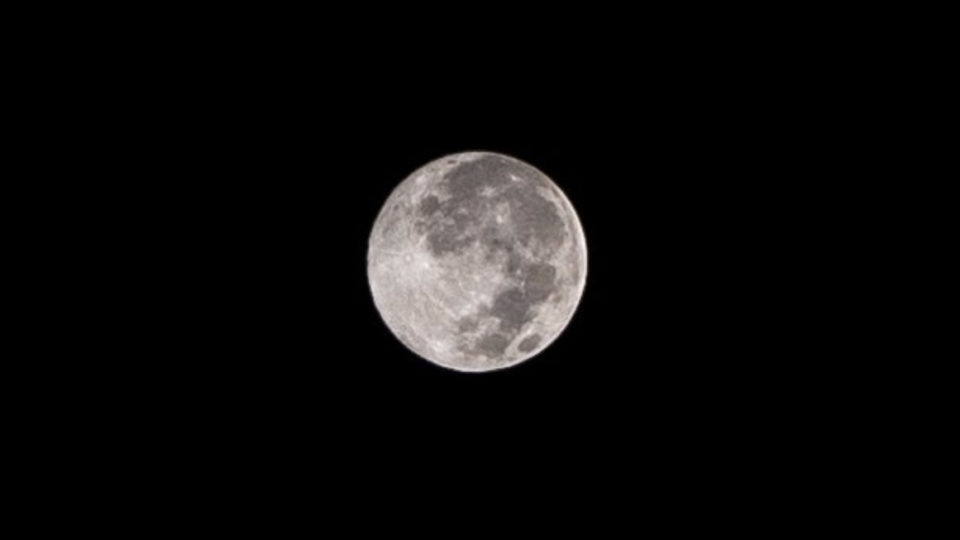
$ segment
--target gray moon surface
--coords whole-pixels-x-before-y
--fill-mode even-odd
[[[391,332],[411,351],[436,365],[463,372],[480,372],[512,367],[543,351],[563,332],[574,314],[584,290],[587,266],[587,251],[581,223],[570,201],[553,181],[535,167],[507,155],[485,152],[467,152],[444,156],[417,169],[393,190],[379,213],[370,235],[367,258],[368,279],[376,307]]]

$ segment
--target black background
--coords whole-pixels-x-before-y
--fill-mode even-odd
[[[139,179],[121,190],[129,221],[147,223],[130,231],[129,250],[115,275],[135,282],[127,299],[130,311],[150,315],[124,320],[118,351],[144,360],[108,372],[137,406],[133,424],[173,434],[161,444],[190,445],[222,465],[257,452],[281,468],[323,455],[326,464],[361,463],[365,473],[465,472],[510,464],[558,480],[557,470],[587,479],[632,474],[723,474],[804,448],[798,433],[811,428],[833,388],[837,368],[824,359],[820,336],[841,330],[818,319],[818,277],[831,269],[805,255],[833,188],[819,164],[837,149],[823,127],[820,86],[802,77],[790,43],[772,49],[709,34],[663,32],[645,34],[611,32],[601,42],[532,38],[522,44],[466,38],[467,47],[453,52],[428,39],[394,49],[390,40],[363,49],[312,33],[271,33],[268,40],[215,41],[179,50],[138,51],[113,95],[123,113],[114,125],[121,172]],[[393,188],[418,167],[447,153],[484,149],[517,157],[541,169],[562,188],[580,215],[588,246],[588,274],[582,302],[565,332],[543,353],[509,370],[464,375],[437,367],[411,354],[392,336],[374,308],[366,276],[366,242],[379,209]]]
[[[535,514],[537,503],[549,503],[541,523],[589,520],[591,533],[606,523],[644,526],[651,515],[671,527],[743,522],[797,508],[782,524],[807,523],[808,509],[845,512],[857,486],[875,487],[886,481],[870,461],[871,445],[850,444],[866,431],[894,417],[863,394],[896,394],[896,389],[869,380],[878,364],[862,343],[888,343],[862,314],[883,312],[883,288],[866,284],[874,269],[849,263],[877,233],[855,210],[895,211],[869,199],[881,175],[864,175],[864,163],[888,163],[863,132],[884,135],[886,104],[870,102],[871,86],[853,84],[874,46],[847,31],[868,26],[867,15],[816,14],[812,25],[799,14],[678,6],[675,13],[587,10],[572,4],[527,16],[486,6],[464,15],[431,8],[440,25],[410,9],[361,6],[363,14],[267,13],[265,9],[141,14],[97,13],[103,32],[59,11],[63,24],[81,35],[50,45],[49,61],[32,63],[38,100],[32,136],[57,143],[37,160],[33,186],[67,218],[52,228],[57,262],[41,274],[64,299],[36,299],[36,309],[64,324],[36,339],[40,389],[17,407],[50,410],[33,431],[56,439],[42,449],[53,474],[74,478],[75,500],[90,500],[88,486],[109,488],[129,507],[145,506],[136,493],[154,492],[162,515],[173,505],[232,524],[244,505],[337,520],[341,508],[362,510],[351,526],[395,525],[378,512],[412,503],[420,510],[404,516],[420,523],[465,515],[458,532],[498,515]],[[390,333],[375,310],[366,277],[367,240],[379,209],[393,188],[418,167],[447,153],[483,149],[512,155],[541,169],[563,189],[579,214],[586,236],[589,266],[583,300],[565,332],[543,353],[508,371],[464,375],[437,367],[407,351]],[[874,59],[883,70],[895,47]]]
[[[237,93],[226,83],[199,104],[190,98],[190,120],[169,146],[186,175],[177,175],[173,194],[186,219],[172,226],[186,242],[178,245],[179,284],[185,284],[186,354],[178,377],[201,402],[226,403],[259,415],[270,425],[331,422],[346,429],[408,431],[438,441],[461,436],[496,445],[543,430],[584,442],[600,434],[627,440],[646,429],[703,433],[704,428],[729,432],[737,424],[759,429],[793,408],[784,398],[797,390],[801,367],[791,305],[803,283],[789,278],[803,262],[785,250],[795,232],[783,218],[796,210],[797,191],[808,188],[793,136],[774,126],[796,123],[795,112],[774,97],[756,97],[743,87],[727,92],[706,75],[677,78],[665,67],[645,77],[584,73],[563,64],[535,77],[527,68],[532,62],[480,68],[413,66],[354,81],[344,72],[253,85]],[[366,277],[366,242],[378,210],[394,187],[418,166],[448,153],[478,149],[507,153],[539,167],[562,187],[579,212],[588,242],[589,270],[583,301],[565,333],[548,350],[516,368],[488,374],[460,374],[438,368],[409,353],[389,332],[374,308]]]

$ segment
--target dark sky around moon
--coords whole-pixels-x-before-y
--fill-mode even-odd
[[[410,97],[406,107],[376,102],[347,117],[320,106],[308,115],[319,134],[291,121],[271,139],[216,146],[217,162],[237,161],[232,175],[192,193],[186,203],[200,210],[217,209],[192,245],[197,257],[233,261],[201,272],[216,313],[228,314],[216,327],[232,340],[251,345],[243,351],[245,373],[257,372],[257,355],[282,358],[267,372],[277,386],[290,377],[305,395],[313,392],[307,381],[317,380],[319,395],[345,384],[364,387],[364,404],[380,403],[389,396],[447,396],[466,409],[480,410],[485,386],[502,387],[494,409],[510,403],[554,402],[563,408],[590,407],[608,400],[631,402],[637,396],[687,396],[687,404],[731,388],[769,366],[756,360],[770,343],[772,321],[761,315],[777,301],[777,287],[766,297],[746,292],[757,283],[769,282],[783,260],[768,224],[785,192],[772,185],[774,147],[717,117],[722,111],[701,112],[680,97],[663,95],[646,105],[614,95],[587,94],[580,102],[544,98],[547,87],[530,86],[509,92],[496,89],[469,109],[453,107],[457,101]],[[546,172],[565,192],[580,216],[590,249],[589,278],[576,318],[547,352],[508,372],[494,374],[483,383],[461,381],[407,353],[385,329],[370,298],[364,266],[370,225],[393,188],[414,169],[440,155],[474,149],[500,152],[523,159]],[[577,401],[562,397],[576,387]],[[522,390],[536,383],[535,395]]]
[[[212,424],[224,415],[287,433],[326,429],[344,438],[354,429],[396,443],[402,431],[434,442],[444,437],[443,451],[475,461],[473,436],[495,435],[498,455],[528,455],[518,448],[538,437],[556,444],[569,432],[569,445],[629,448],[628,440],[694,431],[713,441],[738,421],[775,426],[803,406],[799,383],[825,371],[826,358],[804,336],[821,328],[817,318],[800,318],[818,294],[814,280],[832,270],[802,256],[801,228],[814,226],[819,214],[796,211],[803,194],[826,192],[833,170],[811,171],[807,156],[816,143],[777,127],[800,125],[803,106],[785,107],[719,83],[718,72],[684,75],[683,65],[654,60],[640,68],[605,69],[598,61],[580,71],[570,59],[551,68],[540,61],[469,68],[463,63],[441,64],[449,69],[403,69],[361,82],[331,68],[312,75],[294,67],[250,95],[228,98],[247,86],[231,84],[183,117],[155,111],[170,131],[139,164],[152,172],[144,196],[132,196],[128,182],[119,189],[134,214],[150,201],[163,200],[152,226],[165,246],[144,259],[129,259],[109,271],[122,275],[145,266],[160,276],[145,283],[161,307],[160,336],[139,341],[156,356],[132,385],[166,387],[183,410],[206,411]],[[391,190],[414,169],[439,156],[469,150],[486,150],[514,156],[542,169],[561,187],[578,212],[590,248],[588,280],[574,320],[547,351],[515,368],[474,379],[434,367],[401,348],[382,323],[370,296],[364,264],[370,227]]]
[[[408,18],[366,14],[363,26],[386,23],[405,36],[337,36],[338,16],[278,17],[273,35],[265,31],[260,8],[251,24],[232,25],[221,12],[206,25],[207,48],[184,44],[178,58],[166,52],[184,42],[173,24],[152,40],[162,65],[123,40],[105,41],[108,54],[79,57],[75,72],[49,88],[49,106],[78,109],[84,118],[34,126],[80,151],[66,156],[51,150],[37,164],[60,163],[68,174],[49,176],[33,170],[9,182],[28,183],[77,212],[55,228],[75,249],[36,245],[58,255],[48,282],[86,295],[33,306],[81,332],[68,334],[40,325],[38,348],[58,344],[70,354],[27,353],[9,362],[30,364],[71,392],[52,408],[41,395],[13,399],[15,418],[49,406],[53,422],[32,426],[61,440],[45,450],[62,466],[99,475],[78,447],[121,470],[122,486],[159,486],[158,496],[197,497],[188,514],[201,515],[218,502],[238,513],[220,492],[254,501],[287,499],[283,516],[301,512],[323,528],[337,515],[375,516],[348,525],[389,526],[377,507],[417,506],[406,520],[430,521],[445,516],[482,524],[489,517],[549,510],[540,522],[565,524],[590,501],[600,501],[605,515],[592,521],[590,537],[616,513],[643,527],[648,498],[670,504],[696,496],[724,502],[752,469],[761,480],[748,488],[761,497],[824,475],[816,459],[832,461],[879,405],[855,394],[871,385],[876,362],[855,339],[863,272],[848,266],[874,224],[850,218],[851,231],[834,226],[830,217],[863,207],[875,179],[858,163],[834,163],[856,143],[849,112],[866,95],[845,94],[838,77],[820,81],[803,71],[824,67],[719,24],[711,37],[690,29],[691,7],[666,30],[661,19],[625,16],[616,29],[599,20],[593,36],[582,33],[585,7],[570,5],[577,19],[564,27],[545,20],[559,5],[518,26],[512,8],[472,33],[463,30],[475,19],[452,19],[415,33]],[[472,376],[436,367],[406,350],[384,325],[371,297],[365,263],[372,223],[393,189],[414,169],[438,157],[472,149],[512,155],[542,170],[564,191],[581,220],[589,253],[586,285],[574,318],[547,350],[511,369]],[[105,66],[116,84],[87,66],[126,50],[131,58]],[[14,221],[10,236],[25,239],[43,217]],[[695,520],[722,527],[679,503],[684,512],[672,525]],[[793,42],[805,51],[819,38],[810,26]],[[32,295],[46,288],[11,281],[10,289]],[[848,198],[842,187],[851,181],[868,184]],[[861,65],[861,48],[837,74]],[[746,503],[733,514],[768,514]],[[457,511],[423,511],[444,500]],[[219,28],[233,28],[237,38],[220,39]],[[878,290],[866,307],[885,301]],[[87,101],[82,88],[107,103]],[[850,452],[842,465],[861,463]],[[821,493],[836,477],[815,484]],[[31,312],[12,315],[32,323]]]

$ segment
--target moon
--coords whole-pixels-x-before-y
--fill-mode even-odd
[[[368,280],[376,308],[392,334],[413,353],[441,367],[464,372],[485,372],[514,366],[542,352],[563,332],[574,314],[583,293],[587,267],[587,252],[582,226],[571,203],[557,185],[541,171],[515,158],[491,152],[464,152],[441,157],[413,172],[393,190],[377,216],[369,240],[367,259]]]

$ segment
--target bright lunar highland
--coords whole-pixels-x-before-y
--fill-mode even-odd
[[[446,156],[424,165],[399,184],[388,198],[376,219],[369,241],[367,260],[368,279],[375,304],[390,331],[411,351],[437,365],[459,371],[480,372],[511,367],[541,352],[559,336],[571,319],[583,293],[588,264],[583,230],[571,203],[553,181],[537,169],[515,158],[489,152],[468,152]]]

